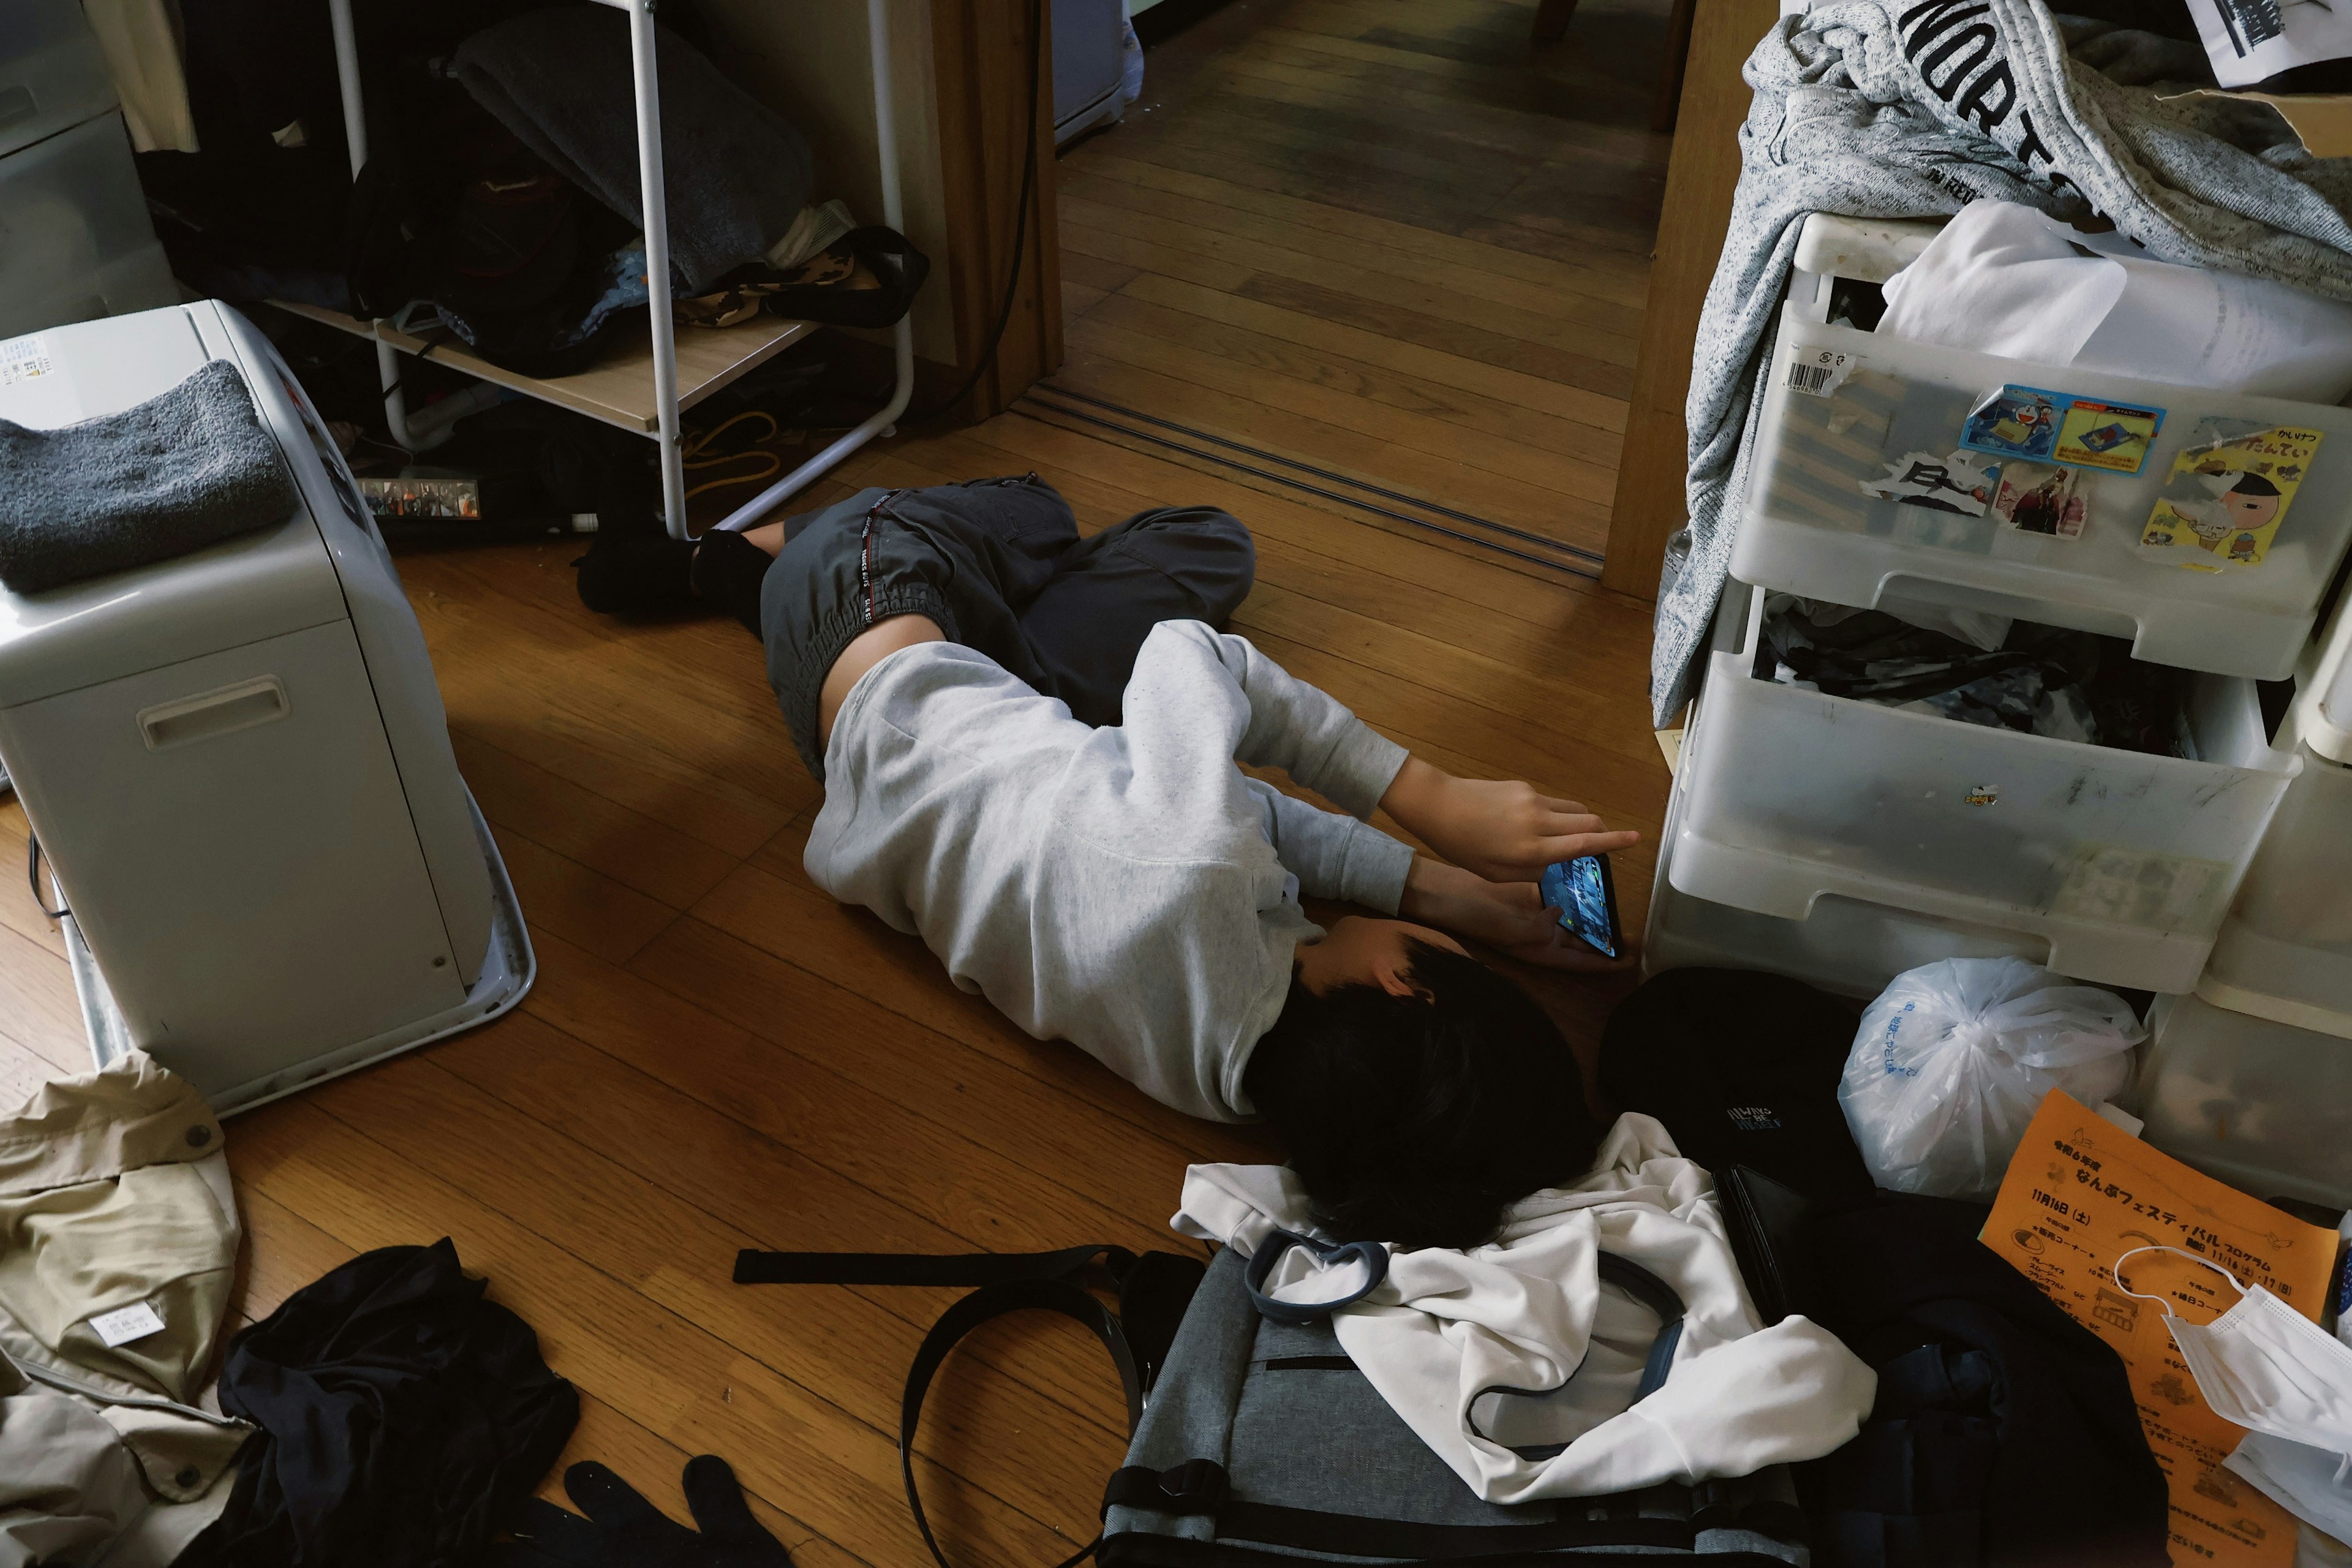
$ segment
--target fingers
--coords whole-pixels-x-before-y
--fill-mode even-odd
[[[1607,830],[1595,827],[1539,840],[1538,850],[1546,866],[1599,854],[1614,852],[1633,847],[1640,842],[1640,834],[1634,830]]]

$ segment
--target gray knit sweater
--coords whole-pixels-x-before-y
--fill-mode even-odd
[[[838,716],[825,755],[825,803],[813,828],[804,865],[819,887],[923,938],[961,988],[979,992],[1034,1037],[1070,1040],[1167,1105],[1223,1121],[1252,1113],[1241,1083],[1251,1050],[1282,1009],[1297,944],[1321,935],[1298,905],[1302,891],[1395,912],[1412,856],[1409,847],[1356,818],[1326,813],[1242,773],[1236,762],[1277,768],[1359,816],[1369,816],[1407,756],[1326,694],[1291,677],[1244,640],[1194,622],[1165,622],[1146,640],[1126,691],[1123,727],[1091,729],[969,647],[929,642],[890,656],[858,681]]]

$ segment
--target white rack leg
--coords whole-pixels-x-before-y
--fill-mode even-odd
[[[649,317],[665,520],[671,536],[688,538],[683,463],[679,444],[679,416],[674,324],[672,310],[656,36],[651,0],[621,0],[629,20],[649,301]]]
[[[915,384],[911,312],[894,327],[895,389],[890,402],[880,411],[844,435],[715,526],[738,531],[754,525],[764,514],[826,472],[876,437],[895,434],[895,423],[911,402]],[[887,0],[867,0],[869,47],[884,223],[903,234],[905,223],[896,135],[895,100],[892,89]]]
[[[363,96],[358,65],[356,37],[349,0],[328,0],[349,158],[354,183],[367,161],[368,150]],[[375,342],[380,382],[388,430],[394,443],[410,451],[415,447],[408,428],[396,352],[378,336]]]

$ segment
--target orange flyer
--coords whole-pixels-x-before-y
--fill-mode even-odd
[[[2127,1370],[2147,1437],[2168,1479],[2171,1502],[2171,1557],[2176,1567],[2288,1568],[2296,1553],[2295,1519],[2221,1465],[2246,1433],[2210,1410],[2166,1328],[2161,1308],[2116,1289],[2112,1265],[2134,1247],[2168,1246],[2196,1253],[2318,1320],[2335,1260],[2337,1237],[2329,1230],[2305,1224],[2158,1152],[2060,1091],[2044,1099],[2010,1165],[1980,1238],[2118,1352]],[[2192,1261],[2166,1254],[2141,1254],[2125,1267],[2133,1289],[2169,1299],[2185,1321],[2204,1324],[2234,1303],[2238,1295],[2221,1277]]]

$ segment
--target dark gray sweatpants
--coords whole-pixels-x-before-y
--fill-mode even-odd
[[[1064,701],[1077,720],[1098,727],[1120,723],[1122,696],[1138,653],[1153,626],[1167,619],[1199,619],[1221,629],[1253,585],[1255,553],[1248,530],[1229,513],[1213,507],[1155,508],[1082,540],[1068,505],[1052,487],[1032,475],[919,489],[868,489],[832,506],[786,521],[784,548],[761,581],[760,615],[770,679],[803,761],[822,780],[824,759],[816,740],[819,694],[827,672],[850,641],[880,620],[913,613],[937,622],[948,638],[984,653],[1036,689]]]

